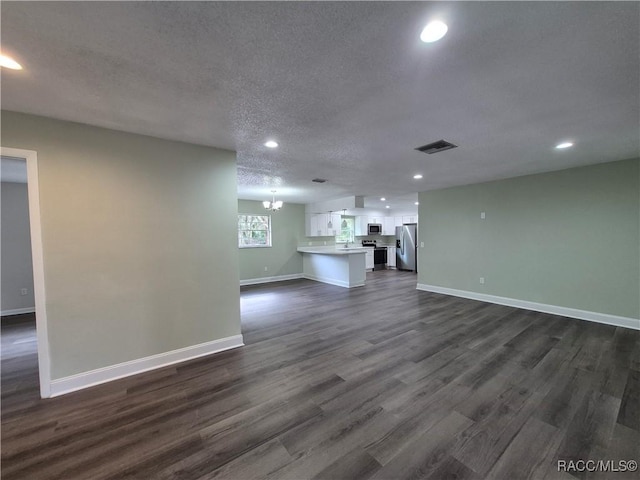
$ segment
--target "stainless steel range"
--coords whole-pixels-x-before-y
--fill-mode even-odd
[[[362,240],[362,247],[369,247],[374,249],[374,271],[379,270],[386,269],[387,259],[387,247],[377,247],[377,240]]]

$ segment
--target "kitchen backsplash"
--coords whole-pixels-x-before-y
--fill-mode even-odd
[[[305,237],[302,242],[298,246],[328,246],[336,244],[335,237],[331,236],[329,237]],[[362,240],[376,240],[378,244],[385,245],[389,244],[390,245],[395,244],[395,236],[374,235],[376,236],[356,236],[354,244],[361,244]]]

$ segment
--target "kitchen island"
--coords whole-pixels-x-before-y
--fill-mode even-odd
[[[301,253],[303,257],[303,276],[309,279],[338,286],[349,288],[361,286],[365,285],[365,259],[366,249],[359,247],[354,248],[332,247],[300,247],[296,250]]]

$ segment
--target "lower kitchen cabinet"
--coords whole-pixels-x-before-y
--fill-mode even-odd
[[[366,249],[365,260],[365,269],[368,270],[373,270],[374,266],[374,249],[372,248],[368,248]]]
[[[387,267],[396,267],[396,247],[387,247]]]

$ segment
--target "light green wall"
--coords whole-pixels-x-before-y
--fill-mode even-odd
[[[285,275],[302,274],[302,256],[297,251],[297,247],[304,237],[305,209],[304,205],[285,202],[281,210],[271,214],[272,230],[272,248],[237,248],[239,255],[239,264],[240,280],[246,280]],[[238,200],[238,212],[249,214],[267,214],[260,201]]]
[[[2,146],[37,151],[48,328],[52,379],[58,378],[239,334],[240,330],[239,292],[238,286],[236,165],[234,152],[170,141],[22,114],[2,112]]]
[[[424,192],[419,194],[419,236],[425,247],[419,249],[418,283],[426,284],[632,318],[640,318],[640,160],[635,159],[522,177],[488,183]],[[485,277],[485,285],[479,285],[479,277]],[[479,218],[482,211],[486,212],[486,220]]]

